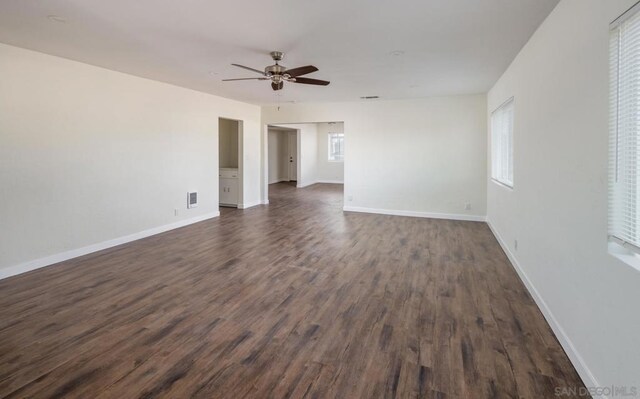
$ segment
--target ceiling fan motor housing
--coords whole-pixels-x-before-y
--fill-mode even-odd
[[[277,83],[280,81],[280,76],[284,74],[287,68],[277,63],[282,60],[284,56],[283,52],[276,51],[272,51],[270,54],[275,63],[274,65],[268,66],[265,69],[265,75],[271,77],[273,81]],[[273,79],[274,77],[278,79]]]
[[[287,68],[281,65],[275,64],[276,65],[272,65],[265,68],[265,74],[268,75],[283,75]]]

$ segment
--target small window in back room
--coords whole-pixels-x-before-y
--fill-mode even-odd
[[[514,111],[514,101],[511,97],[491,114],[491,173],[492,179],[502,184],[512,188],[513,184],[513,133]]]
[[[344,133],[329,133],[328,142],[328,161],[344,161]]]
[[[631,255],[640,253],[640,46],[640,6],[636,5],[611,24],[610,33],[609,69],[610,75],[609,120],[609,231],[610,250],[615,254]],[[639,268],[638,255],[622,257]]]

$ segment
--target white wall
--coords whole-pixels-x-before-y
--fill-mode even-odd
[[[534,292],[547,317],[587,385],[611,385],[640,386],[640,340],[640,312],[636,309],[640,301],[640,272],[607,254],[608,74],[608,27],[610,22],[632,5],[635,1],[562,0],[488,94],[488,113],[509,97],[514,96],[514,189],[510,190],[488,181],[488,217],[494,230],[503,241]],[[517,252],[514,247],[515,239],[519,242]]]
[[[0,44],[0,245],[0,277],[46,264],[49,257],[95,244],[167,225],[215,215],[218,210],[218,120],[221,116],[244,121],[244,159],[245,203],[260,203],[261,137],[259,107],[10,46]],[[186,210],[186,192],[198,190],[200,206]]]
[[[218,132],[219,136],[219,166],[222,168],[238,168],[239,164],[238,154],[239,156],[239,125],[238,121],[226,119],[220,119]]]
[[[328,133],[344,133],[344,122],[326,123],[317,123],[318,137],[318,158],[317,179],[319,182],[340,183],[344,183],[344,161],[337,162],[328,160]]]
[[[298,165],[299,175],[297,183],[297,187],[304,187],[317,183],[318,173],[318,148],[317,125],[312,123],[310,124],[296,124],[288,126],[299,130],[299,148]]]
[[[240,197],[243,202],[239,204],[239,208],[248,208],[263,203],[268,203],[268,201],[262,201],[261,192],[261,186],[263,179],[263,158],[265,154],[263,147],[263,139],[260,128],[253,118],[241,122],[240,130],[243,132],[240,136],[240,141],[239,145],[242,149],[242,158],[239,163],[240,173],[242,173],[242,187],[240,191]],[[255,109],[250,104],[238,103],[251,108],[249,109]],[[238,113],[242,113],[242,107],[240,107],[234,112]],[[258,116],[260,111],[258,107]]]
[[[483,94],[413,100],[303,104],[289,104],[262,108],[263,137],[266,142],[266,124],[343,121],[345,132],[345,161],[344,165],[345,203],[347,209],[427,216],[437,216],[484,219],[486,207],[486,98]],[[263,196],[268,189],[266,176],[263,176]],[[465,203],[471,203],[471,209],[465,209]]]

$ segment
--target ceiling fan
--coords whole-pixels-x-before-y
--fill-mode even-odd
[[[225,81],[254,80],[271,80],[271,86],[274,91],[281,90],[285,81],[289,82],[324,86],[329,85],[330,81],[301,77],[302,76],[319,70],[315,66],[309,65],[291,69],[288,69],[284,66],[278,64],[285,57],[283,52],[274,51],[269,53],[276,64],[268,66],[263,71],[238,64],[231,64],[231,65],[255,72],[263,76],[262,77],[250,78],[222,79]]]

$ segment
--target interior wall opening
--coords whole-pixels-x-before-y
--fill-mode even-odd
[[[300,189],[316,184],[334,184],[342,186],[340,189],[343,193],[345,152],[345,134],[343,122],[314,122],[316,123],[272,124],[267,126],[267,162],[265,162],[267,184],[267,198],[269,194],[269,186],[279,185],[278,187],[286,185]]]
[[[218,132],[219,146],[219,169],[218,171],[219,207],[233,207],[237,208],[242,202],[242,186],[243,182],[242,173],[242,121],[223,118],[219,118]]]

